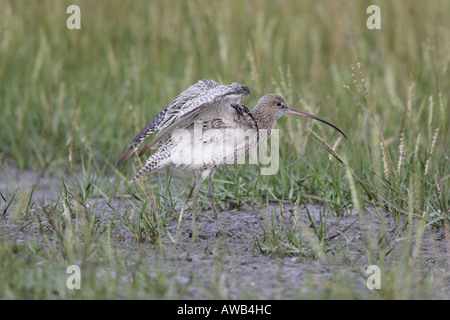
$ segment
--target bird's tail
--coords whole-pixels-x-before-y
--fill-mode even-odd
[[[158,151],[149,158],[143,168],[135,175],[131,181],[132,182],[134,182],[138,180],[144,175],[148,174],[151,172],[155,170],[160,169],[172,164],[170,156],[170,153],[165,149],[158,149]]]

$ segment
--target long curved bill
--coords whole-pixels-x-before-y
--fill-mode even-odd
[[[289,107],[287,113],[292,114],[300,115],[320,121],[332,127],[338,131],[347,139],[348,139],[344,132],[335,125],[332,123],[324,119],[314,115],[310,114],[306,112],[302,111]]]

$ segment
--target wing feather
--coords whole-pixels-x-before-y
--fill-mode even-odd
[[[171,124],[163,128],[142,150],[139,154],[140,156],[166,139],[173,130],[185,128],[189,126],[195,121],[206,121],[214,119],[219,115],[221,115],[234,112],[231,105],[238,103],[241,99],[245,98],[251,93],[247,86],[235,83],[231,85],[225,86],[220,86],[212,90],[193,99],[187,103],[183,111],[176,115],[175,119],[171,123]]]
[[[115,167],[119,166],[123,162],[134,152],[135,152],[144,139],[154,132],[159,131],[155,138],[150,141],[142,150],[139,154],[139,156],[158,144],[176,128],[185,128],[191,124],[196,120],[207,120],[213,114],[223,111],[218,109],[230,108],[232,103],[238,103],[241,99],[245,98],[251,93],[247,86],[235,83],[226,86],[220,85],[215,80],[201,80],[183,92],[176,98],[142,129],[122,154]]]

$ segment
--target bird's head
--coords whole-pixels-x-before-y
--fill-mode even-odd
[[[327,124],[332,127],[338,131],[346,138],[347,137],[342,130],[337,127],[337,126],[326,120],[317,116],[289,107],[287,103],[283,97],[277,94],[267,94],[260,99],[258,103],[257,108],[259,112],[264,113],[269,117],[269,116],[276,120],[286,114],[294,114],[299,115],[317,120]]]

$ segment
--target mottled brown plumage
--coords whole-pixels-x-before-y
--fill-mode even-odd
[[[126,160],[150,134],[158,130],[158,134],[141,150],[140,155],[153,148],[159,147],[133,179],[134,182],[143,175],[168,166],[176,166],[184,169],[201,171],[201,179],[196,185],[193,192],[193,212],[192,225],[195,227],[197,199],[200,187],[204,180],[209,176],[208,190],[207,194],[219,228],[220,224],[212,193],[212,182],[214,173],[217,168],[235,162],[250,152],[271,135],[277,120],[282,116],[289,113],[304,116],[321,121],[333,127],[345,136],[343,132],[333,124],[319,117],[289,107],[282,96],[274,94],[267,94],[260,99],[254,109],[250,110],[239,101],[245,98],[251,93],[247,86],[235,83],[228,85],[220,85],[212,80],[200,80],[178,96],[151,121],[143,129],[133,140],[125,150],[117,163],[116,167]]]

